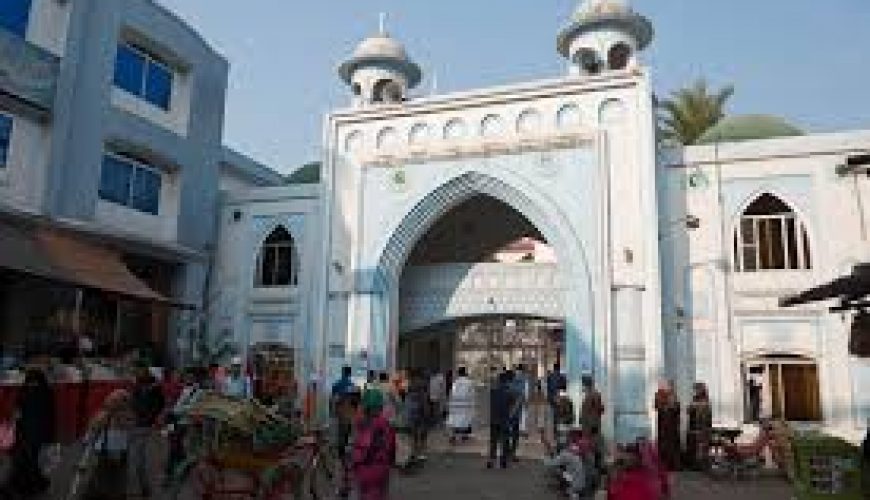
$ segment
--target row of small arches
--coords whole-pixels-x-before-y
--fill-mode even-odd
[[[490,113],[481,119],[478,126],[478,136],[486,138],[493,138],[507,135],[510,129],[505,120],[500,114]],[[515,133],[523,135],[533,133],[542,129],[543,119],[542,115],[537,109],[527,108],[518,115],[514,124]],[[582,123],[582,114],[579,106],[575,104],[565,104],[557,111],[555,119],[556,127],[561,130],[577,129]],[[468,121],[456,116],[446,122],[441,132],[441,140],[459,140],[470,136]],[[407,136],[407,145],[414,146],[425,144],[435,139],[432,126],[422,121],[410,126]],[[387,149],[399,146],[402,142],[400,132],[396,127],[388,126],[379,131],[376,138],[376,149]],[[618,119],[623,116],[624,106],[620,100],[608,100],[603,103],[599,112],[599,121],[604,122],[613,121],[616,114]],[[352,131],[345,139],[345,151],[352,152],[362,150],[363,136],[362,131]],[[618,113],[614,113],[614,109],[618,109]]]

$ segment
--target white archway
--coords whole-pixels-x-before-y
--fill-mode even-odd
[[[410,254],[418,240],[449,210],[476,195],[484,194],[499,200],[516,210],[530,221],[554,248],[558,259],[559,272],[565,277],[565,322],[567,361],[566,371],[577,380],[581,371],[588,370],[604,376],[604,365],[596,358],[597,344],[602,342],[596,331],[595,293],[590,263],[583,243],[559,208],[544,194],[529,185],[520,185],[516,180],[512,183],[481,172],[471,171],[457,176],[433,189],[414,206],[390,232],[371,268],[369,299],[370,303],[371,345],[383,350],[379,353],[372,353],[376,364],[379,358],[387,368],[394,366],[399,327],[399,301],[398,292],[400,276]]]

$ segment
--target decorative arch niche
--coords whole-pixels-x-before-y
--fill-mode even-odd
[[[812,268],[812,257],[808,231],[804,222],[791,206],[777,196],[769,192],[758,194],[742,211],[733,233],[733,257],[736,272],[753,272],[787,270],[808,270]]]
[[[255,288],[270,288],[293,287],[298,286],[299,270],[299,257],[294,238],[288,229],[284,225],[279,225],[265,238],[258,252],[254,280]]]

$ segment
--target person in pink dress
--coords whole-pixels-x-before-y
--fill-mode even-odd
[[[364,393],[362,400],[362,415],[358,417],[354,425],[354,440],[351,461],[353,477],[361,500],[386,500],[389,495],[389,482],[391,469],[395,461],[396,447],[396,435],[388,421],[383,415],[384,397],[380,390],[369,390]]]
[[[650,463],[645,463],[649,458],[644,459],[643,444],[633,443],[620,450],[618,470],[608,483],[607,500],[661,500],[665,497],[663,493],[661,479],[656,470],[650,468]]]

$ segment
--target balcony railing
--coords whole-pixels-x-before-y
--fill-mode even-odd
[[[7,105],[17,111],[34,113],[42,118],[50,115],[53,107],[59,69],[59,58],[47,51],[8,31],[0,29],[0,99]]]

